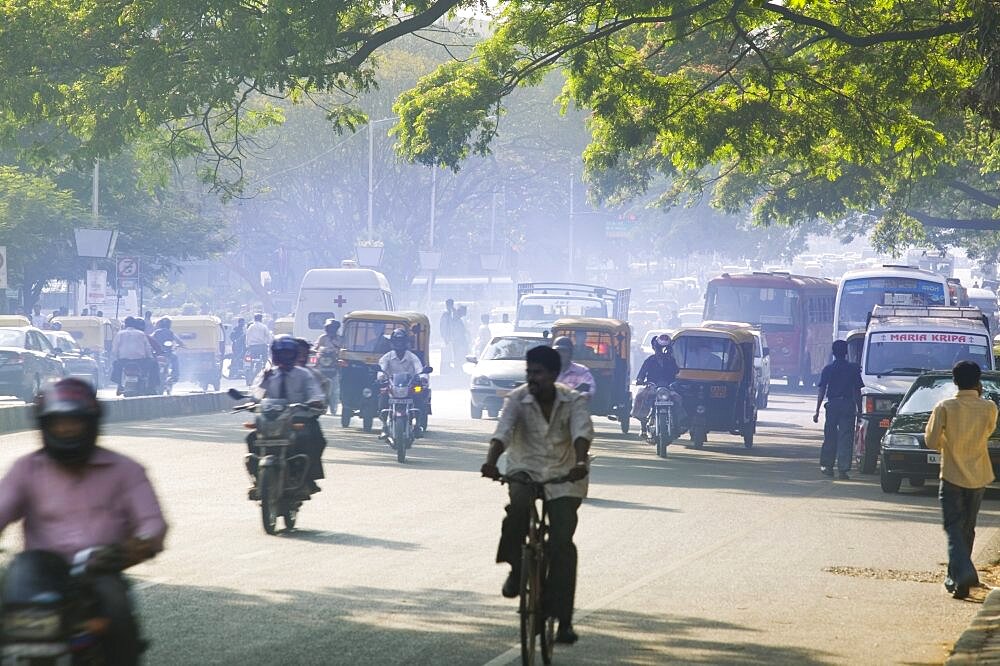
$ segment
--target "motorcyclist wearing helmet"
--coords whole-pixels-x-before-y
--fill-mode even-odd
[[[145,379],[147,386],[156,386],[158,382],[158,376],[159,368],[154,358],[153,349],[149,339],[143,330],[143,321],[130,316],[125,319],[125,327],[115,334],[112,342],[110,355],[113,362],[111,380],[119,384],[119,392],[121,392],[121,378],[123,365],[130,361],[138,364]]]
[[[553,340],[552,347],[559,353],[562,364],[561,372],[556,381],[575,390],[579,390],[590,398],[596,394],[596,384],[592,373],[583,365],[573,362],[574,344],[568,336],[560,336]]]
[[[342,337],[338,334],[341,326],[340,322],[333,318],[328,318],[324,324],[324,334],[318,338],[315,345],[318,350],[327,349],[334,349],[339,352],[343,345]]]
[[[323,369],[324,377],[329,381],[328,402],[330,413],[336,415],[340,399],[340,375],[339,366],[336,361],[343,347],[343,339],[339,332],[341,325],[335,318],[330,318],[325,321],[324,328],[324,334],[319,337],[316,343],[317,352],[321,355],[328,351],[333,354],[333,364]]]
[[[19,520],[23,520],[25,550],[54,552],[68,563],[85,565],[102,614],[111,621],[105,645],[109,664],[137,664],[141,645],[126,583],[120,572],[161,552],[167,527],[154,491],[142,466],[128,457],[97,446],[102,411],[92,386],[76,378],[65,378],[47,387],[35,402],[35,416],[42,435],[42,449],[19,458],[0,482],[0,530]]]
[[[415,377],[423,374],[424,365],[416,354],[409,350],[410,342],[410,334],[404,329],[400,328],[393,331],[389,339],[392,350],[384,354],[379,361],[381,379],[388,380],[398,374],[408,374]],[[380,403],[379,413],[388,407],[387,396],[383,392]],[[383,423],[383,437],[387,431],[388,424]],[[418,404],[419,409],[425,409],[424,404]]]
[[[296,364],[301,351],[294,337],[287,335],[276,336],[271,344],[271,358],[273,366],[262,372],[253,392],[255,399],[281,399],[293,403],[305,404],[319,412],[325,411],[325,396],[321,387],[310,371]],[[319,448],[314,438],[309,436],[309,427],[302,432],[305,436],[299,439],[299,445],[310,458],[310,477],[322,473],[320,456],[310,453]],[[251,433],[247,439],[249,453],[255,453],[256,433]],[[306,492],[318,492],[321,488],[310,480]],[[256,476],[256,470],[249,470],[252,476]]]
[[[163,316],[156,322],[154,331],[151,333],[151,337],[159,347],[161,354],[166,355],[169,361],[172,375],[176,382],[179,378],[179,359],[172,349],[165,347],[164,343],[171,342],[174,348],[181,348],[185,346],[172,330],[172,322],[169,317]]]
[[[661,334],[653,337],[651,343],[654,353],[643,362],[636,379],[636,384],[645,387],[637,393],[633,406],[632,417],[638,419],[641,425],[640,437],[647,437],[648,418],[655,398],[657,387],[667,387],[675,381],[679,371],[679,367],[673,355],[673,342],[669,335]]]

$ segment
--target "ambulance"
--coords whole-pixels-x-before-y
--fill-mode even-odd
[[[855,441],[855,456],[863,473],[875,473],[881,440],[893,417],[899,402],[917,376],[932,370],[950,370],[958,361],[969,360],[977,362],[984,370],[994,370],[994,361],[988,317],[977,308],[945,306],[936,307],[890,306],[876,305],[868,321],[861,360],[861,368],[864,385],[862,392],[862,417]]]

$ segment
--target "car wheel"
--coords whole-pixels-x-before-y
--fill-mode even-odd
[[[898,474],[894,474],[887,471],[887,466],[883,463],[880,467],[880,484],[883,492],[893,494],[899,492],[902,481],[902,476]]]
[[[478,420],[482,419],[483,412],[483,408],[476,406],[475,403],[470,403],[470,414],[472,419]]]

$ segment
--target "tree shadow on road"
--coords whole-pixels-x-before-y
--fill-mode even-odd
[[[519,622],[514,602],[472,591],[430,589],[408,590],[367,587],[319,588],[315,591],[289,590],[264,590],[252,595],[223,588],[161,584],[138,591],[146,632],[152,642],[147,664],[322,664],[326,665],[403,664],[482,664],[517,647]],[[573,647],[557,646],[556,663],[653,665],[672,662],[737,665],[762,663],[816,665],[834,663],[830,654],[799,647],[766,645],[761,630],[703,617],[654,614],[610,609],[581,614],[576,624],[583,638]],[[383,576],[389,572],[373,572],[373,576]]]

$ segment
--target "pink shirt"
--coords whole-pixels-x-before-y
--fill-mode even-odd
[[[571,362],[569,367],[563,371],[557,378],[557,382],[574,389],[581,384],[586,383],[590,387],[586,394],[591,397],[596,394],[596,384],[593,376],[589,369],[582,365],[574,362]]]
[[[70,561],[75,553],[88,548],[120,543],[134,536],[153,540],[157,552],[162,549],[167,527],[154,492],[142,466],[128,457],[98,447],[82,472],[68,469],[53,460],[41,450],[19,458],[0,482],[0,530],[20,519],[24,519],[25,548],[55,552]]]

